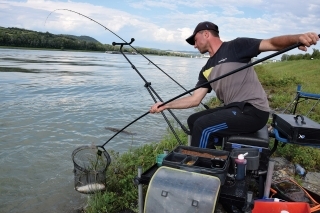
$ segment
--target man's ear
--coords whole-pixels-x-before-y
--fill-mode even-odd
[[[208,38],[211,36],[212,36],[210,32],[207,30],[205,30],[205,37]]]

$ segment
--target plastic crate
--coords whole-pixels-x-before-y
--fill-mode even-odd
[[[252,211],[252,213],[279,213],[284,210],[290,213],[309,213],[311,212],[309,204],[305,202],[269,202],[259,201],[255,201],[254,203],[254,207]]]

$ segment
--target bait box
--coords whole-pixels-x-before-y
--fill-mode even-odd
[[[259,166],[259,158],[260,156],[259,149],[253,148],[241,148],[237,149],[233,149],[230,154],[231,158],[231,166],[234,170],[235,166],[235,159],[237,159],[239,154],[243,154],[247,153],[249,154],[245,156],[245,158],[247,161],[246,170],[258,170]]]
[[[258,150],[259,152],[259,166],[258,170],[265,171],[268,169],[268,164],[271,153],[271,151],[269,148],[254,146],[247,145],[228,142],[224,144],[224,150],[230,151],[231,153],[234,149],[235,150],[242,148],[253,148]],[[232,169],[232,166],[229,168]]]
[[[194,172],[208,175],[215,176],[219,178],[222,186],[224,184],[229,166],[230,160],[229,161],[230,156],[230,152],[221,150],[208,149],[195,147],[183,146],[178,146],[163,159],[162,165],[191,172]]]

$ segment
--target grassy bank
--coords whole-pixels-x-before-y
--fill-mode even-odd
[[[137,188],[133,183],[133,179],[137,174],[137,170],[138,166],[142,166],[144,171],[154,164],[156,155],[163,152],[164,148],[171,150],[179,144],[171,133],[167,132],[162,140],[133,149],[129,149],[129,151],[121,155],[111,151],[112,162],[107,172],[107,190],[105,193],[92,195],[89,200],[86,212],[93,213],[102,212],[115,213],[127,210],[131,210],[125,212],[137,212],[137,201],[138,195]],[[264,87],[268,94],[271,108],[280,111],[288,106],[290,102],[294,99],[296,92],[296,88],[298,84],[302,84],[302,90],[307,92],[320,94],[320,60],[300,60],[302,61],[279,62],[256,66],[257,73]],[[293,162],[297,162],[303,165],[308,171],[320,171],[320,166],[316,164],[320,159],[320,151],[316,148],[304,147],[292,145],[287,145],[283,147],[279,146],[275,155],[283,156]],[[309,111],[313,101],[305,101],[299,105],[297,113],[304,114]],[[320,122],[320,107],[317,107],[307,116],[317,121]],[[178,129],[179,138],[186,143],[187,137],[185,133]],[[217,100],[214,99],[210,101],[211,107],[219,104]],[[144,191],[146,191],[146,186],[144,186]]]

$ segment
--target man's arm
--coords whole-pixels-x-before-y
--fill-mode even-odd
[[[318,35],[315,33],[310,32],[310,33],[291,35],[285,35],[262,40],[260,44],[259,49],[261,52],[268,51],[277,51],[285,48],[292,45],[299,43],[299,42],[303,44],[302,46],[299,46],[299,49],[305,51],[307,50],[307,47],[309,47],[314,44],[315,45],[319,39]]]
[[[159,102],[153,105],[150,109],[150,113],[158,113],[166,109],[184,109],[194,107],[199,105],[207,93],[208,92],[208,88],[197,88],[199,89],[195,90],[191,96],[184,97],[173,101],[166,104],[165,105],[158,108],[158,106],[162,104],[162,102]]]

